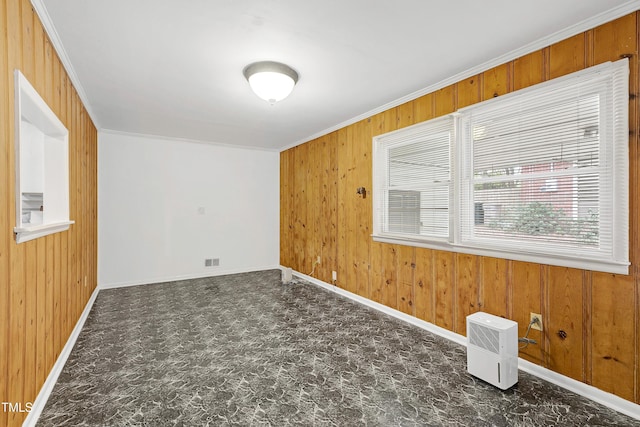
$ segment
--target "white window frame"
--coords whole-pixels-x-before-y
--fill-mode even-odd
[[[68,130],[25,77],[18,69],[14,71],[15,91],[15,190],[16,225],[13,230],[16,238],[16,243],[20,243],[67,230],[75,222],[69,219],[69,156],[68,152],[69,136]]]
[[[388,157],[390,149],[416,143],[448,133],[451,142],[449,146],[449,200],[448,209],[449,213],[448,236],[431,236],[409,235],[390,232],[384,230],[389,228],[388,221],[388,196],[391,189],[389,181],[389,173],[374,174],[376,181],[374,185],[374,236],[382,236],[404,240],[411,240],[416,239],[423,242],[433,242],[447,245],[453,236],[453,226],[450,213],[453,208],[453,178],[452,174],[454,161],[453,156],[453,141],[455,141],[455,121],[453,115],[447,115],[379,136],[374,138],[374,144],[373,157],[374,171],[383,169],[388,171],[389,162]],[[449,128],[448,132],[443,128]]]
[[[628,103],[629,67],[627,58],[618,61],[605,63],[515,92],[461,109],[450,115],[382,135],[373,138],[373,179],[374,229],[372,237],[374,241],[392,243],[516,260],[628,275],[629,263],[629,198]],[[603,156],[603,173],[608,174],[611,184],[609,188],[600,188],[601,192],[606,191],[600,203],[601,210],[611,208],[611,224],[599,224],[609,228],[602,236],[610,236],[604,250],[580,252],[554,247],[547,249],[546,245],[528,246],[501,245],[499,241],[491,242],[487,239],[475,238],[462,228],[462,221],[467,221],[466,230],[470,230],[467,222],[473,220],[473,198],[469,197],[469,173],[473,176],[473,167],[469,158],[469,138],[464,138],[464,126],[471,113],[516,103],[560,88],[583,84],[594,79],[603,81],[608,90],[611,123],[604,123],[600,149]],[[384,153],[391,141],[405,141],[413,139],[433,122],[447,118],[455,120],[455,130],[450,149],[451,184],[449,209],[450,235],[448,239],[436,239],[420,235],[395,234],[384,232],[386,177],[388,173],[384,166]]]

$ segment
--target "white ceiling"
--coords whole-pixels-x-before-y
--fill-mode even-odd
[[[608,0],[437,0],[325,0],[316,2],[292,0],[32,0],[75,79],[75,83],[99,129],[272,149],[279,149],[299,143],[368,114],[424,93],[453,76],[462,76],[465,72],[548,44],[556,38],[571,35],[640,7],[640,1]],[[247,64],[261,60],[282,61],[297,70],[301,78],[290,97],[272,106],[253,95],[241,71]]]

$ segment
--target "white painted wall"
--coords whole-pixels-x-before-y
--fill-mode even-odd
[[[279,153],[197,143],[165,138],[100,132],[98,146],[98,284],[103,287],[148,283],[272,268],[279,266]],[[204,267],[204,258],[220,258],[220,267]]]

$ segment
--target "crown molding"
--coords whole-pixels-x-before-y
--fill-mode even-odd
[[[197,144],[201,144],[225,148],[269,152],[279,153],[281,151],[277,148],[268,148],[248,145],[244,145],[225,143],[207,140],[192,139],[188,138],[141,133],[123,131],[106,128],[102,128],[98,130],[98,135],[103,134],[107,134],[125,136],[140,138],[166,141],[171,142],[180,142]]]
[[[78,77],[66,52],[46,7],[43,0],[31,0],[31,3],[43,26],[45,31],[74,87],[86,110],[97,129],[100,129],[100,125],[95,114],[92,110],[91,105],[84,89]]]

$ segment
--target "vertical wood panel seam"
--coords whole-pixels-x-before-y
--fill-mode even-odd
[[[475,276],[474,280],[477,285],[473,312],[480,311],[481,307],[480,290],[483,280],[483,270],[484,272],[483,263],[481,257],[474,255],[473,258],[473,264],[474,268]],[[465,330],[466,328],[466,318],[465,320]]]
[[[515,60],[513,60],[508,62],[507,67],[507,83],[506,92],[509,93],[513,91],[514,85],[514,68]]]
[[[542,49],[542,80],[544,81],[548,81],[550,77],[550,47],[545,47],[547,48]]]
[[[436,316],[437,303],[436,298],[437,298],[436,285],[437,269],[436,260],[437,262],[436,255],[436,251],[431,251],[431,321],[435,326],[436,322]]]
[[[412,315],[416,318],[416,306],[415,302],[416,298],[416,275],[417,253],[417,249],[413,247],[412,268],[412,280],[411,301]]]
[[[457,256],[451,256],[451,264],[452,264],[449,268],[449,273],[452,279],[451,300],[452,307],[453,309],[451,314],[452,328],[455,332],[461,333],[455,329],[457,329],[459,310],[457,306],[458,280],[458,267]]]
[[[583,273],[583,298],[582,302],[583,306],[583,325],[582,329],[583,335],[583,372],[584,382],[588,384],[592,384],[592,357],[591,336],[592,320],[591,313],[592,291],[592,272],[584,270]]]
[[[505,299],[505,305],[506,303],[505,311],[508,319],[513,319],[513,268],[511,260],[507,260],[506,265],[506,289],[507,295]]]
[[[484,311],[485,309],[484,290],[485,292],[484,269],[484,264],[481,257],[478,257],[477,267],[478,271],[478,277],[477,281],[478,285],[477,296],[477,311]]]
[[[593,65],[594,57],[593,29],[585,32],[585,47],[584,45],[585,53],[585,67],[589,67]]]
[[[550,349],[550,335],[552,332],[549,327],[550,326],[549,321],[550,317],[548,308],[549,306],[549,280],[550,270],[548,266],[544,265],[540,265],[540,313],[543,319],[543,331],[540,335],[540,352],[542,360],[541,361],[543,366],[549,368],[551,363],[549,347]],[[544,325],[544,319],[547,319],[547,323],[546,328]]]

